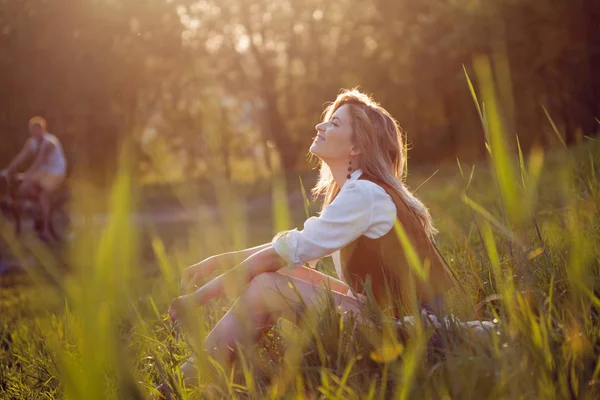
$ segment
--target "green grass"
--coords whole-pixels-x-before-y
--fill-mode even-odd
[[[429,205],[440,230],[437,243],[467,292],[456,289],[448,296],[454,314],[462,319],[497,319],[497,333],[476,338],[455,328],[442,334],[443,352],[426,339],[431,332],[398,337],[401,346],[385,347],[372,331],[354,330],[343,324],[334,312],[325,312],[295,327],[280,322],[261,344],[260,360],[231,374],[223,373],[214,377],[224,397],[353,398],[596,398],[600,393],[600,350],[599,291],[600,223],[598,208],[600,194],[597,161],[600,157],[600,144],[591,140],[573,149],[552,152],[544,158],[536,191],[529,217],[505,225],[502,213],[503,201],[490,169],[484,164],[470,165],[447,166],[419,190],[419,196]],[[134,198],[127,172],[122,175],[111,192],[111,219],[101,232],[80,233],[69,255],[69,274],[53,265],[48,254],[40,254],[30,278],[12,275],[4,278],[0,296],[0,388],[1,398],[142,398],[149,388],[165,378],[176,379],[177,367],[191,352],[185,341],[176,338],[164,316],[170,300],[177,294],[179,269],[209,254],[212,248],[226,248],[234,240],[241,244],[243,234],[231,239],[229,230],[237,228],[231,219],[219,223],[187,229],[184,239],[164,249],[159,226],[151,235],[156,261],[149,263],[139,254],[138,233],[126,218]],[[223,298],[200,311],[203,329],[213,326],[230,302]],[[258,222],[249,214],[238,228],[248,230]],[[522,202],[527,198],[522,182],[515,187]],[[284,208],[284,199],[275,199],[275,211]],[[196,392],[181,392],[184,398],[197,398]],[[252,240],[268,241],[269,231]],[[415,183],[428,177],[412,176]]]
[[[281,319],[257,348],[258,359],[244,352],[234,371],[224,371],[210,364],[203,376],[218,386],[219,397],[232,398],[418,399],[593,398],[600,397],[600,187],[599,172],[600,143],[592,138],[575,147],[548,152],[534,151],[513,153],[500,120],[494,120],[493,89],[483,90],[487,112],[480,115],[486,127],[490,163],[446,165],[420,188],[418,194],[430,208],[440,232],[436,242],[465,289],[449,292],[448,302],[453,314],[463,320],[485,319],[497,321],[492,333],[477,336],[454,325],[435,333],[418,323],[413,330],[400,330],[381,319],[382,330],[343,319],[332,308],[308,314],[295,325]],[[105,225],[82,228],[67,250],[52,253],[28,240],[16,241],[4,227],[1,236],[16,254],[33,254],[27,274],[0,277],[0,398],[69,398],[73,399],[144,398],[150,389],[165,379],[176,384],[180,398],[201,398],[199,391],[185,390],[178,385],[178,366],[192,353],[188,343],[197,344],[224,312],[233,299],[220,299],[197,311],[198,332],[177,337],[166,318],[168,303],[177,295],[180,269],[214,253],[270,241],[274,230],[283,228],[310,209],[305,203],[290,211],[281,178],[272,187],[272,216],[245,211],[234,188],[214,185],[220,211],[218,217],[208,212],[196,226],[158,226],[140,230],[127,218],[137,203],[137,187],[124,160],[121,172],[108,194],[79,184],[75,189],[75,210],[80,216],[109,208],[111,216]],[[411,169],[410,184],[414,189],[429,178]],[[195,196],[181,192],[181,205],[194,206]],[[480,81],[485,81],[488,71],[484,61],[479,67]]]

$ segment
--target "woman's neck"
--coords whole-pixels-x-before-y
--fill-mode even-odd
[[[347,179],[348,174],[350,174],[359,167],[352,165],[352,171],[348,171],[349,165],[347,161],[343,162],[337,163],[327,163],[330,170],[333,178],[339,188],[342,188]]]

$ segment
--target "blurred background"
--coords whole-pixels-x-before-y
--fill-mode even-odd
[[[290,384],[288,394],[301,399],[312,392],[335,398],[383,398],[396,385],[401,399],[600,398],[600,110],[600,0],[0,0],[0,171],[28,140],[28,119],[40,114],[65,147],[69,170],[66,201],[56,212],[62,235],[48,245],[36,239],[33,219],[19,237],[2,205],[9,182],[0,179],[0,385],[0,398],[137,399],[167,378],[178,382],[178,364],[191,351],[172,329],[165,312],[179,293],[180,270],[211,255],[268,242],[276,232],[297,226],[320,207],[302,196],[316,181],[315,163],[307,154],[324,106],[344,88],[361,87],[395,116],[408,134],[408,186],[428,207],[440,232],[435,241],[464,288],[449,294],[449,308],[458,318],[492,320],[500,329],[487,344],[465,336],[441,340],[454,346],[432,359],[421,336],[382,364],[364,349],[341,351],[344,324],[324,325],[321,336],[305,331],[297,337],[326,345],[327,358],[304,357],[305,344],[289,346],[299,352],[279,355],[299,367],[302,377]],[[225,378],[230,398],[273,398],[283,386],[266,387],[259,371],[256,378],[245,373],[242,387],[233,376]],[[227,298],[199,311],[199,324],[210,328],[230,305]],[[333,272],[329,259],[318,265],[320,271]]]
[[[485,54],[492,59],[509,132],[518,136],[525,151],[533,145],[552,146],[557,141],[542,106],[547,109],[568,144],[597,130],[600,111],[600,2],[589,0],[419,0],[336,1],[308,0],[0,0],[0,165],[5,166],[27,139],[27,120],[35,114],[47,118],[50,132],[58,136],[66,150],[71,170],[84,173],[89,182],[102,186],[109,182],[117,167],[119,150],[124,141],[130,143],[141,182],[157,184],[199,180],[216,175],[239,183],[253,183],[270,177],[275,164],[292,177],[311,170],[306,155],[325,102],[334,99],[340,88],[359,86],[385,106],[408,132],[411,164],[435,165],[454,160],[475,160],[485,155],[481,124],[464,72],[471,74],[473,57]]]

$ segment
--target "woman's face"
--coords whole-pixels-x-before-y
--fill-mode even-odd
[[[352,141],[352,123],[350,109],[349,105],[343,105],[334,112],[329,120],[316,125],[317,134],[311,147],[310,152],[325,162],[343,161],[346,162],[351,155],[355,155],[354,145]]]

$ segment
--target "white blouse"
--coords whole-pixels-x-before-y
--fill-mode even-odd
[[[318,217],[311,217],[305,221],[303,230],[299,231],[295,229],[278,233],[274,238],[272,242],[275,251],[287,262],[290,267],[299,266],[332,254],[335,268],[339,278],[343,279],[341,268],[339,250],[349,244],[362,235],[372,239],[376,239],[388,233],[392,228],[396,219],[396,208],[394,202],[382,187],[370,181],[357,179],[362,175],[362,171],[358,169],[352,173],[350,178],[345,182],[333,202],[328,205]]]

